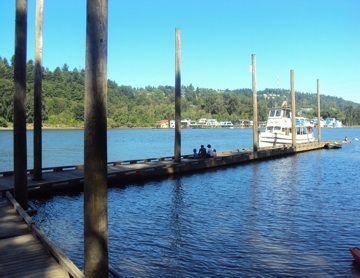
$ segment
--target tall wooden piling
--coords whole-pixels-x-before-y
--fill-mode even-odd
[[[320,86],[319,79],[317,79],[317,93],[318,109],[318,142],[321,142],[321,123],[320,106]]]
[[[107,66],[108,0],[87,0],[86,50],[85,101],[84,156],[84,258],[84,268],[86,277],[107,277],[108,273],[108,221],[107,198],[107,120],[106,116],[107,96]]]
[[[28,207],[27,180],[27,149],[26,126],[26,69],[27,61],[26,63],[27,49],[27,0],[16,0],[16,14],[15,19],[16,23],[15,30],[15,47],[14,70],[14,195],[19,204],[26,210]]]
[[[175,63],[175,139],[174,154],[174,158],[175,162],[181,162],[181,44],[180,29],[176,27],[175,34],[175,49],[176,54]]]
[[[257,152],[258,150],[259,133],[258,132],[258,118],[257,101],[257,97],[256,78],[256,55],[254,54],[252,54],[252,82],[253,102],[253,148],[254,152]]]
[[[290,73],[290,78],[291,96],[291,104],[292,118],[291,116],[292,122],[292,145],[295,149],[296,145],[296,136],[297,132],[296,127],[296,118],[295,120],[296,114],[295,96],[295,92],[294,75],[294,70],[291,70]]]
[[[34,81],[34,131],[33,135],[34,159],[34,180],[42,180],[42,110],[42,58],[43,38],[42,34],[43,14],[43,0],[36,0],[36,20],[35,43],[35,58]]]

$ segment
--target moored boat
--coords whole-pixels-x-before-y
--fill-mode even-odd
[[[291,119],[292,115],[290,108],[284,106],[280,108],[274,108],[270,109],[266,125],[265,131],[259,133],[259,147],[269,147],[280,146],[292,143],[292,124]],[[314,125],[310,121],[303,117],[296,117],[296,142],[297,144],[301,143],[314,142],[315,140],[313,131]]]
[[[355,262],[359,264],[360,264],[360,249],[357,247],[353,247],[349,248],[349,249],[353,257]]]

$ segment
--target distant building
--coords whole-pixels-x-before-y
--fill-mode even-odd
[[[253,125],[252,121],[245,119],[240,119],[236,121],[235,122],[235,126],[237,127],[244,128],[248,128],[253,126]]]
[[[320,126],[321,128],[325,127],[326,123],[326,121],[321,118],[320,121]],[[313,120],[312,120],[314,124],[315,127],[318,127],[318,118],[313,118]]]
[[[181,120],[181,128],[189,128],[191,123],[191,120],[183,119],[185,120]]]
[[[161,121],[157,121],[156,128],[169,128],[169,120],[159,120]]]
[[[224,122],[220,122],[220,126],[224,128],[233,128],[234,125],[233,124],[231,121],[222,121]]]
[[[200,125],[206,125],[206,123],[207,119],[205,118],[200,118],[198,122]]]
[[[341,128],[342,126],[342,122],[337,120],[335,119],[337,118],[327,118],[326,120],[325,127],[336,128]]]
[[[170,126],[168,127],[172,128],[175,128],[175,120],[170,120]]]
[[[206,122],[206,126],[209,127],[220,127],[220,123],[215,119],[207,119]]]

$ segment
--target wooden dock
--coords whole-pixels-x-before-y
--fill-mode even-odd
[[[43,233],[34,226],[32,220],[14,199],[10,193],[6,193],[6,197],[0,197],[0,277],[84,277],[84,275]]]
[[[83,273],[39,230],[33,224],[32,220],[11,195],[13,189],[13,172],[1,172],[0,177],[0,222],[0,277],[84,277]],[[146,180],[159,177],[198,171],[204,171],[213,168],[248,163],[253,161],[271,159],[295,154],[301,152],[322,149],[329,142],[315,142],[299,145],[296,149],[289,146],[261,149],[254,153],[251,149],[245,149],[223,152],[216,157],[203,159],[191,159],[191,155],[183,155],[180,163],[175,163],[173,157],[154,158],[112,162],[108,162],[108,180],[118,185],[131,181]],[[43,169],[43,180],[37,181],[32,180],[33,170],[29,170],[27,179],[29,192],[52,192],[58,188],[63,189],[73,188],[82,189],[84,177],[84,165],[64,166]],[[120,277],[110,265],[109,272],[114,277]]]
[[[267,148],[259,149],[258,152],[253,152],[252,149],[243,149],[223,152],[216,157],[203,159],[192,159],[190,155],[183,155],[180,162],[174,162],[174,157],[166,157],[110,162],[108,164],[108,177],[109,183],[120,185],[134,181],[138,181],[191,172],[208,170],[213,168],[252,162],[258,160],[271,159],[282,156],[293,155],[300,152],[322,149],[329,142],[314,142],[299,145],[295,149],[291,146],[287,146],[272,148]],[[78,189],[82,189],[84,178],[84,165],[76,165],[72,166],[64,166],[49,168],[44,168],[42,173],[43,179],[40,181],[33,181],[33,170],[28,170],[27,185],[30,193],[43,192],[59,189],[67,189],[71,188]],[[7,191],[13,192],[14,187],[13,182],[13,172],[0,172],[0,191],[3,195]]]

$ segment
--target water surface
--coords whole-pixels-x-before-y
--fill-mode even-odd
[[[360,245],[359,233],[360,183],[359,169],[360,155],[360,142],[353,140],[352,144],[344,144],[341,150],[323,150],[301,153],[294,156],[236,166],[141,183],[134,183],[129,186],[109,189],[109,261],[124,277],[339,277],[360,277],[360,270],[355,266],[348,248]],[[38,209],[38,214],[33,217],[37,224],[79,267],[83,269],[83,193],[72,196],[55,196],[49,199],[32,200],[32,205]],[[173,130],[130,130],[130,135],[124,130],[110,130],[109,135],[109,160],[163,156],[173,152]],[[182,133],[183,145],[190,153],[192,148],[202,144],[211,143],[221,150],[251,147],[252,130],[187,130]],[[81,143],[74,144],[81,131],[70,131],[65,134],[57,133],[54,137],[62,138],[58,143],[73,149],[65,151],[60,145],[50,147],[58,150],[56,160],[61,164],[76,160],[81,152]],[[353,138],[360,137],[360,129],[327,129],[323,131],[323,139]]]

